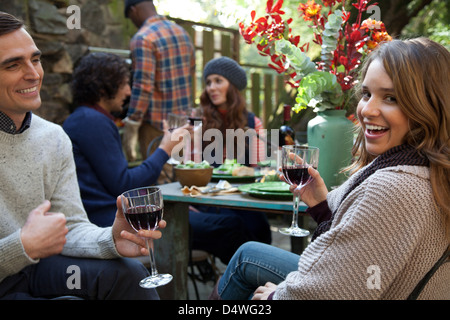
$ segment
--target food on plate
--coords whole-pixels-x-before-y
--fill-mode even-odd
[[[216,174],[222,175],[239,176],[254,176],[255,172],[253,168],[244,166],[244,165],[237,163],[237,159],[225,159],[224,163],[218,167],[214,169],[213,173]]]
[[[245,176],[253,176],[255,175],[255,171],[254,168],[243,166],[238,166],[240,167],[235,167],[232,172],[232,176],[240,176],[238,177]]]
[[[200,163],[196,163],[193,161],[189,160],[183,164],[181,163],[176,166],[176,168],[185,169],[202,169],[209,168],[211,167],[209,163],[205,160]]]
[[[261,180],[259,181],[262,183],[270,181],[280,181],[279,176],[276,170],[274,169],[267,168],[263,168],[260,172],[263,176]]]

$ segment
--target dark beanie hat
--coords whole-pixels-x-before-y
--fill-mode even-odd
[[[145,1],[153,1],[151,0],[125,0],[125,6],[124,11],[125,17],[128,17],[128,12],[131,6],[133,6]]]
[[[217,74],[223,76],[239,90],[243,90],[247,85],[247,77],[245,72],[243,68],[234,60],[228,57],[222,56],[223,57],[216,58],[209,61],[204,68],[203,77],[205,81],[208,76],[212,74]]]

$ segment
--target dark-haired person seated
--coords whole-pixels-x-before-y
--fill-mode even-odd
[[[100,226],[110,226],[114,220],[115,210],[115,200],[120,194],[127,190],[154,184],[159,176],[163,166],[167,161],[173,148],[178,142],[177,137],[192,130],[187,126],[178,129],[171,133],[165,128],[163,138],[157,150],[139,166],[130,168],[123,152],[121,138],[111,112],[121,112],[123,104],[130,94],[129,73],[126,63],[121,57],[110,53],[91,53],[81,59],[73,74],[72,89],[74,102],[77,106],[75,110],[66,120],[62,126],[72,141],[78,180],[80,187],[82,200],[90,221]]]

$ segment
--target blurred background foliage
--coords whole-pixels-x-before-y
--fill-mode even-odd
[[[409,38],[424,36],[440,43],[450,49],[450,24],[449,1],[435,0],[374,0],[370,2],[378,5],[380,18],[384,23],[389,34],[394,38]],[[251,11],[256,10],[256,17],[265,16],[266,0],[182,0],[153,0],[159,13],[173,17],[237,30],[239,22],[249,25],[251,18]],[[312,42],[313,36],[312,30],[298,13],[298,7],[301,2],[306,4],[307,0],[284,0],[283,7],[285,12],[284,19],[293,18],[291,25],[294,35],[301,35],[300,45],[309,42],[310,46],[308,55],[313,60],[320,57],[320,48]],[[258,65],[263,67],[267,66],[269,57],[259,55],[255,45],[246,45],[241,36],[240,43],[240,63],[245,64]],[[294,115],[291,122],[296,124],[295,131],[304,130],[309,119],[314,116],[313,109],[309,108]],[[278,128],[282,122],[280,105],[274,113],[274,117],[266,127]],[[296,90],[286,91],[279,101],[289,104],[293,104]],[[352,12],[350,20],[356,20],[356,9],[350,4],[356,1],[347,0],[345,9]],[[369,18],[374,12],[367,12],[363,19]],[[277,74],[273,69],[267,69],[263,72]],[[320,4],[320,0],[315,0]]]
[[[448,1],[434,0],[414,0],[410,1],[398,0],[380,0],[371,2],[379,4],[381,19],[385,24],[388,31],[393,37],[407,38],[421,36],[426,36],[442,44],[450,49],[450,18]],[[250,11],[255,10],[258,16],[265,15],[266,0],[182,0],[154,0],[159,12],[172,17],[230,28],[238,29],[238,22],[250,23]],[[284,0],[283,8],[286,17],[294,17],[291,26],[294,33],[301,35],[301,43],[311,42],[309,54],[313,60],[319,54],[320,49],[312,43],[312,31],[299,15],[297,10],[299,3],[306,3],[306,0]],[[258,56],[255,46],[241,45],[241,62],[247,63],[267,65],[267,57]],[[351,1],[346,1],[346,10],[352,10]]]
[[[450,6],[448,1],[433,1],[422,10],[420,10],[417,16],[411,19],[402,31],[402,36],[407,37],[425,36],[435,41],[440,43],[450,50],[450,15],[449,8]],[[410,3],[416,2],[415,0]]]

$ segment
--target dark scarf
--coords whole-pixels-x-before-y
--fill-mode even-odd
[[[386,152],[376,158],[360,175],[353,183],[348,190],[346,194],[342,198],[341,202],[357,187],[370,176],[378,170],[383,168],[392,167],[400,165],[421,166],[429,166],[429,160],[418,153],[416,149],[409,145],[403,144],[398,146],[397,146],[390,149]],[[321,234],[329,230],[337,210],[337,208],[332,214],[330,220],[324,221],[318,225],[313,235],[312,240],[316,238]]]

